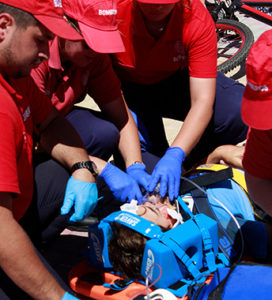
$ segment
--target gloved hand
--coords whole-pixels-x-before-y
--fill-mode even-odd
[[[126,169],[127,174],[128,174],[133,178],[135,179],[137,183],[143,187],[146,191],[148,190],[148,186],[150,182],[151,178],[151,174],[150,176],[147,172],[145,172],[146,167],[144,164],[140,163],[135,163],[131,165]]]
[[[133,199],[138,200],[136,199],[140,200],[144,197],[143,196],[137,183],[133,178],[118,168],[109,163],[107,163],[107,164],[99,176],[103,178],[106,183],[109,187],[113,194],[116,199],[126,203],[127,199],[129,202]]]
[[[64,215],[68,213],[74,205],[74,212],[69,219],[70,221],[75,222],[85,218],[87,216],[93,211],[98,201],[98,192],[96,183],[91,183],[78,180],[71,176],[68,182],[66,187],[65,196],[63,204],[61,208],[61,214]]]
[[[79,298],[74,297],[74,296],[67,292],[66,292],[62,298],[60,299],[63,300],[79,300]]]
[[[163,157],[159,161],[155,167],[152,174],[151,182],[149,188],[149,192],[153,191],[159,181],[160,181],[160,194],[163,198],[165,196],[168,188],[168,196],[171,201],[178,197],[180,182],[181,171],[182,163],[185,158],[185,154],[184,150],[179,147],[169,147]]]

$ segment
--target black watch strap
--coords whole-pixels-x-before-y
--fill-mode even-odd
[[[72,173],[77,170],[80,169],[85,168],[89,170],[94,177],[98,176],[98,171],[96,166],[94,162],[90,161],[80,161],[82,162],[78,162],[73,165],[71,169],[71,173]]]

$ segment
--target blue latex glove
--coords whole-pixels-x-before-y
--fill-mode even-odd
[[[62,298],[60,299],[63,300],[79,300],[79,298],[74,297],[74,296],[67,292],[66,292]]]
[[[61,214],[64,215],[70,212],[71,209],[74,205],[74,212],[69,219],[71,222],[75,222],[85,218],[93,211],[98,201],[98,192],[97,188],[96,183],[91,183],[77,180],[71,176],[68,182],[66,187],[65,196],[63,204],[61,208]]]
[[[107,164],[99,176],[103,178],[106,183],[109,187],[113,194],[115,198],[123,202],[129,201],[129,203],[132,199],[141,200],[142,200],[143,196],[137,183],[133,178],[118,168],[109,163],[107,163]]]
[[[133,178],[134,178],[139,185],[143,187],[146,191],[148,190],[148,186],[150,182],[151,178],[151,174],[150,176],[146,171],[145,173],[146,166],[143,164],[139,163],[135,163],[131,165],[126,169],[127,174],[128,174]]]
[[[180,182],[181,171],[182,163],[185,158],[185,154],[184,150],[179,147],[169,147],[163,157],[159,161],[155,167],[152,174],[151,182],[149,188],[149,192],[153,191],[159,181],[160,181],[160,194],[163,198],[165,196],[168,189],[168,196],[171,201],[178,197]]]

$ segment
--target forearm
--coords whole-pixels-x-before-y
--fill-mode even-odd
[[[185,152],[187,156],[193,148],[197,144],[205,130],[212,116],[213,112],[213,107],[215,96],[216,78],[198,78],[190,77],[190,89],[191,107],[185,119],[181,129],[173,142],[171,146],[174,147],[181,147]]]
[[[208,124],[212,116],[213,111],[211,107],[206,108],[202,105],[194,105],[190,110],[186,117],[182,126],[178,134],[171,145],[171,147],[179,147],[183,149],[188,156],[189,152],[193,149],[200,139]]]
[[[138,132],[136,125],[129,111],[128,112],[129,118],[127,123],[122,129],[120,132],[119,150],[125,162],[126,167],[128,167],[136,161],[138,161],[142,162],[142,158],[140,144]]]
[[[42,148],[47,152],[56,160],[60,163],[70,171],[72,166],[76,163],[82,161],[88,161],[89,157],[87,152],[84,147],[81,139],[76,131],[70,123],[62,116],[57,112],[53,112],[52,120],[42,128],[40,139],[40,143]],[[84,169],[79,169],[72,174],[76,179],[88,182],[95,182],[94,178],[88,170]]]
[[[272,216],[272,179],[266,179],[260,178],[253,176],[246,172],[245,173],[245,177],[248,190],[248,191],[250,195],[253,199],[255,203],[261,207],[265,212],[271,216]]]
[[[51,156],[62,164],[69,168],[75,163],[79,161],[84,161],[88,160],[88,155],[78,134],[71,124],[62,116],[58,114],[42,132],[40,137],[40,141],[42,148],[52,155]]]
[[[142,160],[138,130],[136,125],[131,114],[123,97],[118,97],[118,98],[104,106],[100,104],[101,108],[107,115],[110,120],[116,125],[119,130],[120,134],[120,138],[118,147],[121,154],[125,162],[126,168],[132,164],[136,161],[142,161]]]
[[[0,265],[4,272],[10,277],[12,281],[34,299],[42,299],[40,300],[53,299],[60,300],[63,296],[65,292],[59,285],[42,263],[37,255],[35,250],[30,240],[19,224],[14,219],[12,213],[9,208],[0,206],[0,237],[1,241],[0,246]],[[1,193],[5,198],[7,194]]]

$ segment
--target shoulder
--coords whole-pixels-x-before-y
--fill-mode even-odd
[[[194,20],[205,21],[207,18],[212,20],[209,13],[207,9],[200,0],[193,0],[189,1],[185,1],[183,4],[184,21]]]
[[[207,34],[207,30],[208,32],[212,31],[215,35],[215,25],[213,20],[205,6],[199,1],[201,0],[191,0],[189,4],[184,4],[183,13],[183,23],[184,31],[187,32],[198,32],[203,34]]]
[[[209,47],[213,48],[217,46],[217,41],[215,28],[215,24],[212,18],[207,10],[202,3],[198,0],[192,0],[190,5],[184,7],[183,18],[183,42],[191,47],[196,47],[200,45],[210,48]]]

